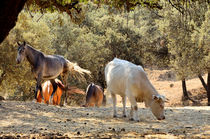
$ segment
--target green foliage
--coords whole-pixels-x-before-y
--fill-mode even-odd
[[[139,19],[133,19],[134,12],[128,13],[120,13],[115,10],[115,14],[109,14],[109,9],[105,6],[99,8],[92,3],[88,3],[86,6],[87,11],[86,12],[85,18],[82,23],[83,24],[77,25],[72,23],[72,19],[66,14],[50,13],[45,14],[41,20],[41,21],[46,22],[51,29],[50,33],[54,34],[55,38],[52,42],[52,47],[56,49],[56,54],[62,55],[68,59],[73,62],[77,62],[81,67],[88,69],[92,72],[92,79],[88,79],[88,83],[90,82],[94,82],[104,86],[105,83],[104,78],[104,68],[106,63],[116,57],[128,60],[140,65],[144,64],[149,65],[156,63],[160,63],[161,59],[156,57],[159,55],[156,55],[158,50],[156,45],[159,34],[157,28],[158,27],[154,27],[154,19],[158,18],[147,9],[140,10],[138,8],[135,12],[136,16],[140,15]],[[79,85],[84,88],[86,87],[87,83],[78,83],[78,81],[74,80],[70,77],[69,82],[70,85]],[[134,20],[140,21],[134,26]],[[156,48],[148,54],[148,49],[152,50],[152,48]],[[40,15],[35,16],[37,19]],[[151,15],[153,18],[149,18]]]
[[[210,19],[209,21],[210,17],[210,10],[209,8],[205,15],[205,19],[200,27],[201,28],[197,27],[194,31],[192,35],[192,40],[197,46],[199,50],[202,50],[203,60],[199,65],[202,66],[202,69],[209,72],[210,68],[210,45],[209,47],[210,43]]]
[[[206,65],[208,61],[204,60],[205,54],[204,48],[199,47],[199,43],[197,43],[200,39],[199,34],[195,33],[192,36],[193,32],[198,32],[195,30],[199,30],[200,23],[202,23],[204,19],[203,17],[194,13],[202,13],[203,16],[207,10],[204,10],[207,8],[203,8],[197,9],[193,7],[198,7],[197,3],[192,3],[192,5],[186,9],[189,12],[185,12],[185,14],[180,13],[177,9],[169,10],[170,6],[167,5],[162,12],[165,16],[164,20],[160,22],[158,19],[157,24],[159,24],[159,28],[167,37],[169,44],[168,42],[168,47],[170,55],[170,65],[174,70],[177,74],[178,79],[183,79],[197,75],[201,74],[206,71],[204,65]],[[206,6],[203,7],[207,7],[205,2],[201,4]],[[197,26],[197,29],[194,28]],[[194,38],[194,41],[191,40]],[[209,38],[206,39],[209,41]]]

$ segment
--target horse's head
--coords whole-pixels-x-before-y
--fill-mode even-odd
[[[21,44],[18,42],[17,41],[18,47],[18,51],[16,60],[18,64],[22,62],[24,60],[25,56],[26,43],[24,40],[23,44]]]

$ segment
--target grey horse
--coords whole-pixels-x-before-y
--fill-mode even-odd
[[[91,74],[89,70],[84,69],[80,67],[75,63],[73,63],[66,59],[62,56],[58,55],[46,55],[40,51],[37,50],[30,46],[24,41],[21,45],[18,41],[18,51],[16,60],[18,64],[20,63],[26,58],[30,64],[32,69],[31,70],[34,75],[37,82],[35,92],[35,97],[37,100],[37,93],[39,89],[43,97],[41,85],[42,80],[50,80],[53,86],[53,92],[51,96],[51,99],[57,88],[57,86],[54,79],[60,75],[65,86],[66,88],[67,86],[67,80],[69,73],[78,79],[81,80],[85,79],[84,76],[85,74],[89,75]],[[67,99],[66,97],[66,91],[64,91],[65,93],[62,93],[61,101],[60,105],[63,106]]]

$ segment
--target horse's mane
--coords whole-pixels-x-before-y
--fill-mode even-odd
[[[45,54],[39,50],[36,49],[32,46],[28,44],[25,45],[30,49],[39,53],[42,53],[44,56]]]

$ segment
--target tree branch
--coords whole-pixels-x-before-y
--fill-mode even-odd
[[[79,12],[82,10],[79,8],[75,7],[79,2],[78,0],[74,2],[67,4],[63,5],[56,0],[49,0],[45,1],[35,0],[35,3],[42,8],[47,8],[52,6],[56,7],[59,11],[64,12],[65,12],[71,16],[71,12],[70,10],[74,8],[77,12]]]
[[[173,7],[179,11],[180,13],[184,14],[184,13],[181,9],[181,7],[178,8],[175,4],[172,3],[171,0],[168,0],[172,7]]]
[[[202,84],[206,91],[207,91],[207,85],[201,75],[198,75],[199,78]]]
[[[34,17],[31,13],[27,3],[26,4],[27,10],[29,13],[32,19]]]

